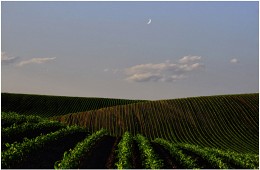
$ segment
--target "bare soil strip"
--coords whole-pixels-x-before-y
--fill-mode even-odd
[[[167,169],[182,169],[181,165],[177,162],[175,158],[171,156],[171,154],[164,148],[160,145],[156,143],[152,142],[151,143],[151,144],[155,151],[164,162],[164,167],[162,168]]]
[[[69,151],[69,149],[73,149],[76,145],[78,142],[83,140],[87,137],[87,133],[85,133],[79,132],[81,133],[76,133],[65,137],[61,140],[53,141],[47,145],[42,149],[37,151],[37,152],[30,155],[29,156],[27,160],[13,168],[16,169],[16,168],[23,169],[53,169],[54,167],[55,162],[62,159],[65,151]]]
[[[132,161],[133,169],[141,169],[143,168],[141,160],[140,153],[137,142],[134,140],[133,143],[133,149],[132,147],[133,151],[133,157]]]
[[[107,136],[109,135],[105,136],[97,142],[96,143],[92,149],[87,154],[87,156],[82,159],[78,168],[81,169],[107,169],[106,164],[109,157],[114,144],[116,140],[116,138],[111,136]]]
[[[212,169],[212,165],[211,164],[208,160],[204,159],[199,155],[193,152],[183,148],[181,148],[182,152],[188,156],[191,156],[194,161],[195,159],[196,164],[202,169]]]
[[[115,164],[117,160],[116,155],[116,150],[118,149],[118,145],[121,139],[121,137],[117,137],[114,143],[111,151],[110,154],[106,163],[106,168],[111,169],[116,169]]]

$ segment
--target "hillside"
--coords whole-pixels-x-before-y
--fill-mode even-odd
[[[116,136],[121,136],[124,132],[129,131],[132,135],[142,134],[150,139],[161,138],[168,140],[175,143],[182,142],[208,147],[215,147],[226,150],[231,150],[242,153],[258,153],[259,149],[259,93],[232,95],[212,96],[165,100],[151,101],[116,99],[55,96],[36,95],[16,94],[2,93],[1,100],[1,106],[2,112],[7,112],[11,111],[27,115],[37,115],[43,117],[53,117],[49,119],[61,121],[69,125],[79,125],[88,128],[92,133],[102,128],[108,129],[109,135]]]
[[[49,117],[67,114],[70,113],[79,112],[98,109],[105,107],[107,107],[119,105],[123,105],[137,102],[141,102],[143,100],[137,100],[117,99],[105,98],[83,97],[75,97],[59,96],[39,95],[25,94],[5,93],[1,93],[1,110],[4,112],[16,112],[20,114],[31,115],[37,115],[43,117]]]
[[[196,146],[191,144],[175,143],[162,139],[158,138],[154,140],[150,140],[140,134],[134,136],[127,131],[121,136],[116,137],[108,135],[108,131],[104,129],[99,130],[91,133],[85,128],[74,126],[66,126],[60,122],[50,121],[37,116],[26,116],[14,113],[8,113],[2,112],[1,119],[2,126],[1,133],[1,167],[5,169],[9,168],[14,169],[83,169],[101,169],[105,168],[112,169],[131,169],[135,168],[140,169],[191,169],[195,168],[218,169],[254,169],[259,167],[259,155],[255,154],[241,154],[236,152],[224,151],[219,149]]]
[[[93,132],[101,128],[109,129],[110,135],[121,136],[125,131],[129,131],[134,135],[140,133],[151,139],[158,138],[163,138],[176,143],[180,142],[193,144],[208,147],[213,147],[245,153],[249,152],[258,154],[259,148],[259,93],[251,94],[229,95],[185,98],[181,99],[165,100],[135,103],[104,108],[61,116],[52,118],[70,125],[78,125],[88,127]]]

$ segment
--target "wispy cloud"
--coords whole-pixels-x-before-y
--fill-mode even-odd
[[[21,66],[19,67],[29,64],[40,64],[48,62],[57,58],[55,57],[51,58],[33,58],[29,60],[23,61],[21,61],[21,62],[17,64],[17,66]]]
[[[11,64],[16,62],[19,58],[20,57],[11,57],[6,54],[6,52],[1,52],[1,63],[5,65]]]
[[[171,82],[182,79],[188,77],[188,73],[191,73],[201,69],[204,68],[204,64],[201,61],[201,57],[199,56],[184,56],[175,63],[172,63],[168,60],[164,62],[156,64],[152,64],[152,63],[136,65],[125,69],[126,80],[136,82],[145,82],[152,81],[156,82],[158,81],[167,82]]]
[[[230,63],[234,64],[239,63],[239,60],[236,58],[232,58],[230,61]]]
[[[187,63],[199,61],[201,60],[201,56],[185,56],[179,60],[179,63]]]

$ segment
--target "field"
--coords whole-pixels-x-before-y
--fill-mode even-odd
[[[110,107],[78,113],[74,113],[62,116],[51,118],[65,123],[69,125],[78,125],[90,128],[92,132],[102,128],[109,129],[110,135],[117,136],[121,136],[125,131],[129,131],[134,135],[141,133],[150,139],[163,138],[173,142],[177,142],[188,143],[208,147],[215,147],[223,149],[229,149],[238,152],[248,153],[246,152],[258,153],[259,127],[258,94],[250,94],[246,95],[237,95],[223,96],[203,97],[191,98],[142,102],[132,104]]]
[[[99,98],[85,98],[31,95],[15,94],[2,94],[2,107],[1,124],[2,148],[1,161],[2,168],[54,168],[58,169],[97,168],[116,168],[120,169],[137,168],[150,168],[154,169],[169,168],[190,168],[225,168],[244,168],[251,169],[259,167],[259,94],[248,94],[213,96],[153,101],[131,100]]]
[[[121,169],[136,168],[140,169],[145,168],[153,169],[170,168],[258,168],[259,158],[258,154],[245,154],[229,151],[225,151],[213,148],[202,147],[189,144],[177,143],[173,143],[164,139],[158,138],[154,140],[150,140],[139,133],[135,137],[128,132],[125,132],[122,137],[116,137],[108,135],[108,131],[104,129],[91,133],[85,128],[74,126],[66,126],[58,122],[51,121],[33,116],[24,116],[14,113],[3,113],[1,118],[4,125],[2,128],[2,151],[1,156],[2,160],[1,164],[3,168],[48,168],[65,169],[88,168],[92,169],[97,168],[101,169],[106,168],[116,168]],[[16,142],[13,142],[14,137]]]
[[[99,98],[90,97],[92,98],[77,97],[57,96],[40,95],[22,94],[5,93],[1,93],[2,103],[1,108],[3,112],[7,112],[11,111],[16,112],[20,114],[31,115],[38,115],[42,117],[49,117],[84,111],[93,110],[106,107],[119,105],[123,105],[142,101],[144,100],[131,100],[121,99]]]

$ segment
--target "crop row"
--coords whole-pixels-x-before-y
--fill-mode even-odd
[[[248,168],[253,169],[258,168],[259,156],[255,154],[244,154],[212,148],[198,146],[194,145],[177,143],[173,143],[167,140],[158,138],[152,141],[140,134],[133,136],[129,132],[125,132],[117,146],[113,144],[113,146],[118,148],[115,153],[117,159],[113,163],[117,169],[123,169],[141,168],[158,169],[165,168],[165,164],[166,158],[158,152],[157,152],[151,142],[159,143],[159,147],[164,148],[175,160],[177,164],[181,165],[181,167],[190,169],[195,168],[217,168],[221,169],[234,168]],[[48,133],[47,135],[42,135],[32,139],[27,139],[21,143],[14,143],[9,146],[7,150],[3,151],[1,156],[2,160],[2,168],[27,168],[31,166],[26,165],[26,161],[30,159],[41,150],[45,150],[47,146],[61,147],[63,139],[72,140],[70,135],[80,132],[86,133],[84,140],[78,140],[74,146],[64,152],[63,153],[63,158],[55,162],[51,163],[52,167],[47,168],[64,169],[74,169],[81,168],[83,163],[88,161],[88,159],[92,159],[89,154],[96,158],[95,163],[99,165],[101,157],[103,151],[101,150],[97,153],[95,149],[97,145],[100,145],[102,140],[105,145],[103,138],[107,135],[107,131],[103,129],[95,132],[90,135],[87,134],[86,129],[73,126],[61,129],[55,132]],[[137,166],[133,164],[133,159],[139,155],[140,156],[141,166]],[[138,152],[133,152],[133,142],[137,142],[138,146]],[[38,158],[43,162],[48,160],[48,155],[44,155]],[[35,165],[33,168],[42,168]],[[51,155],[56,153],[49,152]],[[200,159],[200,163],[196,161]]]
[[[210,167],[216,169],[216,168],[219,169],[227,169],[229,168],[226,163],[223,162],[222,159],[221,159],[214,154],[211,154],[211,152],[207,150],[201,148],[195,145],[186,144],[182,144],[178,146],[182,147],[180,148],[182,149],[190,151],[196,155],[198,155],[202,157],[202,159],[207,160],[207,161],[210,165]]]
[[[259,155],[251,154],[245,153],[247,154],[241,154],[231,151],[225,151],[214,148],[213,148],[206,147],[202,149],[209,151],[208,152],[222,158],[223,159],[227,161],[236,167],[241,167],[245,169],[254,169],[258,167],[259,165]]]
[[[117,169],[133,169],[133,164],[132,166],[131,160],[133,156],[133,150],[132,152],[133,144],[133,137],[129,132],[125,132],[118,146],[117,154],[118,162],[114,164],[116,165]]]
[[[65,152],[62,160],[55,163],[55,169],[75,169],[79,167],[80,163],[80,162],[86,155],[93,145],[100,139],[105,135],[107,134],[107,131],[104,129],[102,129],[94,133],[86,138],[81,142],[78,143],[74,149],[69,151],[70,152]]]
[[[172,143],[164,139],[158,138],[153,141],[164,147],[167,151],[168,150],[171,155],[180,163],[182,167],[188,169],[199,168],[199,167],[193,159],[189,156],[185,155],[182,151],[183,150],[178,149],[175,144]]]
[[[181,149],[188,150],[192,152],[201,156],[211,164],[210,166],[212,167],[219,168],[234,168],[251,169],[255,169],[259,167],[259,155],[247,153],[243,154],[228,150],[225,151],[220,149],[215,148],[203,147],[197,145],[185,144],[175,144],[175,146]]]
[[[41,134],[46,134],[60,129],[64,127],[65,127],[65,125],[60,123],[61,122],[49,121],[42,121],[38,123],[36,123],[26,122],[20,125],[14,124],[10,127],[4,128],[1,130],[1,143],[3,144],[8,143],[19,142],[23,140],[23,138],[31,138],[36,137]]]
[[[163,166],[163,162],[154,151],[154,150],[151,145],[149,140],[143,136],[139,134],[137,134],[135,138],[138,144],[141,154],[142,161],[143,165],[146,169],[161,169]]]
[[[134,135],[143,134],[150,139],[161,138],[177,143],[188,143],[208,147],[214,147],[224,149],[229,149],[233,151],[244,153],[258,153],[259,130],[259,119],[258,98],[258,94],[248,94],[246,95],[231,95],[223,96],[201,97],[180,99],[145,102],[136,103],[105,108],[80,113],[76,113],[54,118],[54,119],[65,123],[69,125],[78,125],[91,128],[90,130],[93,132],[101,128],[107,128],[111,135],[120,136],[127,131]]]
[[[40,150],[53,141],[63,138],[68,135],[78,132],[85,132],[85,129],[75,126],[68,127],[70,126],[67,127],[62,129],[58,131],[50,133],[46,135],[39,136],[35,138],[29,140],[25,140],[23,143],[15,143],[10,145],[9,148],[1,153],[2,168],[13,168],[14,165],[17,166],[22,162],[26,160],[29,155]]]
[[[1,128],[8,127],[14,124],[21,124],[26,122],[37,123],[41,121],[43,121],[43,119],[41,117],[37,116],[29,115],[31,116],[21,115],[20,114],[13,112],[1,112]]]
[[[141,102],[144,100],[131,100],[123,99],[101,98],[96,98],[92,97],[92,98],[77,97],[55,96],[41,95],[19,94],[6,93],[2,93],[1,97],[2,101],[1,106],[2,111],[7,112],[16,112],[21,114],[32,115],[38,115],[42,117],[50,117],[72,113],[85,111],[99,109],[105,107],[107,107],[119,105],[123,105],[137,102]]]

